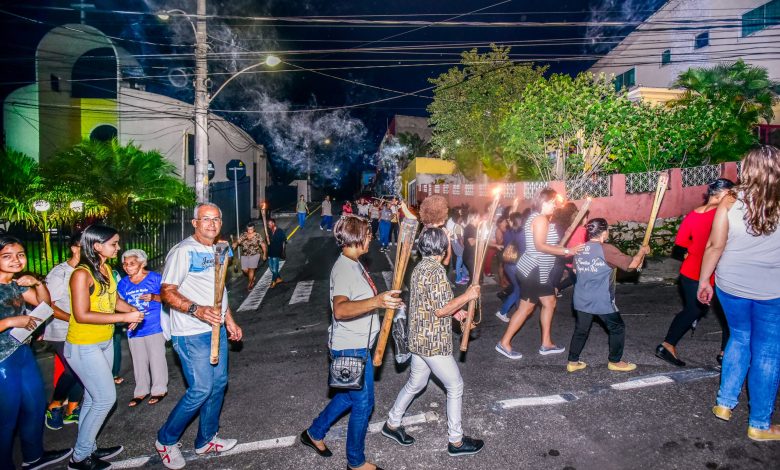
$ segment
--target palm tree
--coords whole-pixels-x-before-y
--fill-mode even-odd
[[[769,78],[767,69],[747,64],[740,59],[730,64],[719,64],[709,68],[692,68],[681,74],[675,82],[675,86],[686,89],[686,93],[680,101],[682,103],[691,100],[696,93],[708,99],[730,103],[742,122],[750,124],[757,124],[760,117],[768,123],[772,120],[774,115],[772,107],[778,100],[778,83],[774,82]]]
[[[12,223],[20,224],[43,234],[44,246],[43,258],[50,267],[52,263],[52,255],[50,237],[50,229],[53,224],[71,222],[83,216],[101,216],[100,209],[87,198],[81,196],[62,180],[49,180],[41,174],[37,161],[23,153],[8,148],[0,150],[0,166],[3,170],[0,174],[0,185],[3,189],[0,193],[0,218]],[[42,206],[35,207],[37,202],[48,204],[47,210],[40,210]],[[78,213],[72,207],[72,202],[81,202]]]
[[[143,151],[132,143],[123,146],[115,139],[108,142],[85,140],[66,151],[60,153],[45,163],[42,168],[43,174],[67,183],[92,200],[105,212],[107,223],[126,230],[143,218],[164,219],[172,206],[193,204],[195,194],[175,174],[175,167],[157,151]]]

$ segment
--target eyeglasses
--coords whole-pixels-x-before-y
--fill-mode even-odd
[[[211,223],[218,224],[216,223],[221,223],[222,219],[218,217],[213,218],[207,217],[203,218],[201,218],[195,219],[207,224]]]

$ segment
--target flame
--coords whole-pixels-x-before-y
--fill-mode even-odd
[[[266,204],[267,203],[263,202],[261,207],[264,211],[266,208]]]
[[[591,202],[592,201],[592,197],[588,196],[589,197],[586,197],[587,202]]]
[[[492,191],[492,193],[495,198],[499,198],[499,197],[503,191],[503,187],[501,186],[496,186]]]
[[[556,203],[559,204],[563,204],[565,200],[563,196],[561,194],[557,194],[559,195],[556,195]]]

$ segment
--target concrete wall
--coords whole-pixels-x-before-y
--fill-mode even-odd
[[[593,197],[590,208],[591,217],[602,217],[607,219],[609,223],[622,222],[647,222],[650,214],[654,198],[654,192],[630,194],[626,192],[626,175],[622,174],[610,175],[610,197]],[[525,197],[527,182],[507,184],[495,183],[481,185],[417,185],[417,200],[421,201],[430,194],[439,194],[448,198],[451,207],[464,204],[483,210],[492,199],[490,195],[494,187],[502,187],[503,193],[500,203],[502,207],[511,206],[515,197],[518,197],[518,210],[522,211],[531,205],[531,199]],[[707,189],[706,185],[683,187],[682,169],[676,168],[669,170],[669,185],[658,214],[658,218],[669,218],[682,216],[703,203]],[[736,182],[738,174],[737,163],[729,162],[720,165],[720,176]],[[552,181],[547,184],[561,195],[566,195],[566,184],[560,181]],[[471,186],[469,195],[467,186]],[[581,203],[583,200],[573,200]]]
[[[670,87],[681,73],[692,67],[708,67],[719,63],[735,61],[741,57],[746,63],[766,68],[771,79],[780,81],[780,61],[775,53],[780,25],[772,26],[742,38],[741,16],[745,13],[768,2],[770,0],[671,0],[604,57],[595,63],[589,70],[594,73],[620,74],[633,67],[636,71],[636,87]],[[694,50],[695,36],[709,30],[709,46]],[[671,64],[661,65],[662,51],[671,49]],[[679,21],[695,20],[691,25],[685,25]],[[664,24],[664,20],[676,23]]]
[[[38,106],[38,84],[32,84],[16,90],[9,94],[3,104],[3,119],[5,143],[10,148],[21,152],[34,159],[39,160],[40,143],[39,139]]]

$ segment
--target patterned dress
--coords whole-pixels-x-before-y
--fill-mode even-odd
[[[256,232],[255,233],[254,237],[248,237],[247,232],[243,232],[238,240],[241,250],[241,254],[244,256],[251,256],[258,255],[262,253],[262,249],[261,245],[263,241],[260,234]]]
[[[453,354],[452,335],[452,321],[450,317],[437,318],[434,313],[448,304],[453,298],[453,293],[447,278],[444,266],[438,261],[432,257],[425,257],[415,268],[412,274],[410,285],[409,333],[409,351],[415,354],[428,357],[441,355],[445,356]]]

